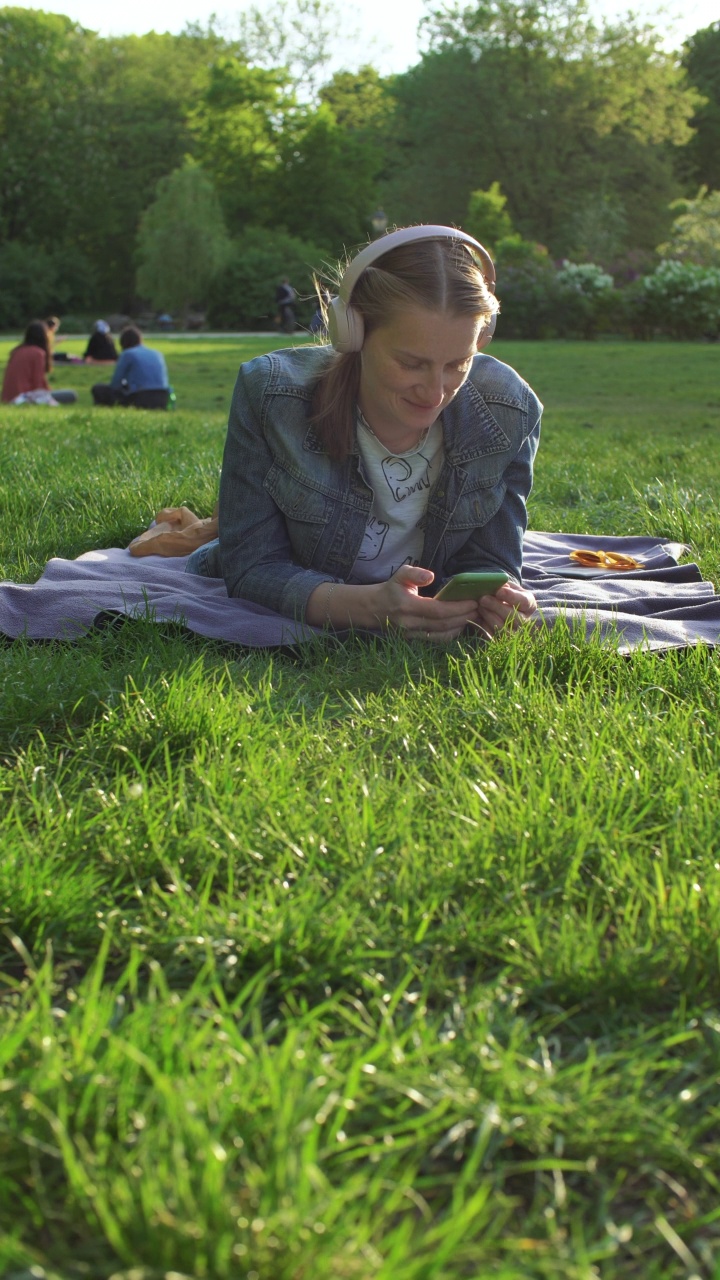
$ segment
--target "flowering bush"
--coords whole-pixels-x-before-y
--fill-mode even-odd
[[[555,291],[557,299],[557,328],[562,337],[580,333],[586,338],[593,338],[600,327],[607,327],[615,308],[616,293],[613,278],[595,263],[576,263],[564,261],[555,278]]]
[[[647,337],[656,331],[678,338],[720,338],[720,268],[702,266],[670,259],[661,261],[653,273],[641,278],[632,292],[636,320],[648,330]]]

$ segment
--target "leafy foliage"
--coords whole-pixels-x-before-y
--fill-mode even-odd
[[[397,209],[399,219],[462,223],[471,191],[499,181],[514,226],[527,238],[540,240],[559,256],[567,252],[573,240],[578,201],[604,195],[618,204],[626,221],[625,244],[653,249],[667,224],[666,203],[679,193],[671,153],[690,138],[689,121],[697,101],[675,59],[661,50],[658,34],[632,23],[596,28],[581,2],[537,4],[503,0],[495,5],[454,6],[432,15],[426,25],[430,47],[420,63],[394,81],[397,100],[395,174],[388,183],[387,207]]]
[[[720,267],[720,191],[710,192],[703,186],[695,199],[674,202],[672,208],[679,212],[673,224],[669,241],[658,248],[658,252],[669,258],[673,258],[707,267]]]
[[[3,323],[18,323],[39,307],[136,313],[135,252],[141,219],[155,198],[158,183],[193,158],[214,183],[231,237],[239,242],[248,226],[283,232],[338,256],[367,238],[372,210],[384,205],[391,225],[421,221],[471,225],[494,248],[510,234],[547,245],[552,256],[613,266],[643,262],[669,236],[672,201],[703,182],[717,188],[718,23],[698,33],[686,46],[683,65],[660,45],[660,34],[631,18],[598,26],[581,0],[518,0],[448,5],[425,19],[426,53],[407,73],[384,79],[370,66],[338,72],[325,84],[328,52],[339,44],[340,17],[330,0],[276,0],[245,9],[233,32],[216,21],[188,26],[182,35],[101,38],[64,17],[20,8],[0,9],[0,245],[11,276]],[[538,314],[523,329],[545,330]]]
[[[296,314],[300,322],[308,323],[317,305],[313,283],[313,272],[319,271],[326,256],[322,249],[287,233],[248,226],[240,239],[233,244],[221,274],[215,277],[210,293],[208,319],[211,326],[223,329],[240,329],[267,328],[272,322],[275,310],[274,293],[279,280],[285,276],[289,277],[298,295]]]
[[[513,234],[512,222],[505,208],[508,199],[502,194],[499,182],[493,182],[487,191],[479,190],[471,192],[466,217],[462,226],[486,247],[491,254],[495,255],[497,244]]]
[[[720,189],[720,20],[707,27],[699,30],[687,41],[683,53],[683,61],[689,79],[702,96],[697,103],[695,113],[691,122],[695,132],[682,156],[682,167],[693,186],[704,185],[712,189]]]
[[[720,268],[699,266],[689,262],[667,260],[661,262],[653,273],[640,278],[634,291],[634,299],[640,320],[651,330],[657,330],[677,338],[706,338],[717,339],[720,335]]]
[[[183,167],[159,182],[156,199],[143,214],[138,237],[138,290],[158,308],[180,312],[183,327],[190,305],[205,305],[212,280],[228,256],[229,242],[218,198],[213,185],[195,162],[188,160]]]

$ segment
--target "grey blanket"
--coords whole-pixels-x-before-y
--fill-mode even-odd
[[[538,625],[549,625],[562,616],[584,635],[597,635],[624,654],[638,648],[661,650],[703,643],[713,645],[720,639],[720,599],[694,563],[678,565],[678,558],[688,549],[679,543],[661,543],[649,538],[598,537],[530,532],[524,538],[524,581],[535,592],[539,606]],[[114,614],[179,622],[200,635],[253,647],[277,647],[307,641],[322,632],[251,602],[228,598],[223,581],[185,574],[185,558],[131,557],[126,549],[114,548],[89,552],[72,561],[56,558],[49,561],[39,581],[33,584],[0,583],[0,634],[33,639],[75,639],[91,629],[99,617]],[[581,572],[568,557],[571,549],[619,550],[640,560],[646,568],[629,572]]]

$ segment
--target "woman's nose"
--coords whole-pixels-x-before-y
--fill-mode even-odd
[[[426,404],[433,407],[439,405],[443,400],[445,393],[444,381],[442,371],[434,372],[429,370],[423,381],[424,395]]]

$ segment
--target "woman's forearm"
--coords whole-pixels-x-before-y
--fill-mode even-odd
[[[385,584],[349,585],[342,583],[324,582],[313,590],[307,601],[305,619],[308,624],[317,627],[328,625],[341,630],[350,628],[375,629],[384,626],[386,620],[379,597],[379,588]]]

